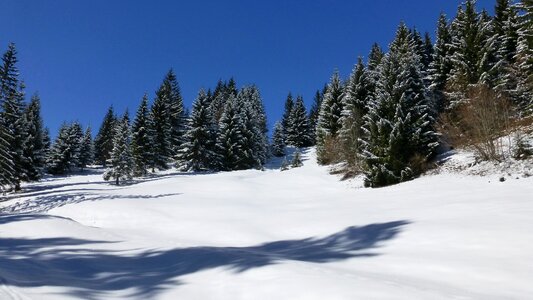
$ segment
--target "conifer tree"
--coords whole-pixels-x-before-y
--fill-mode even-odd
[[[119,185],[121,181],[131,180],[133,172],[133,162],[130,145],[131,141],[131,136],[130,127],[126,118],[123,118],[117,122],[117,129],[113,141],[113,148],[111,156],[111,167],[105,172],[103,177],[105,181],[114,180],[116,185]]]
[[[321,108],[317,126],[317,158],[319,163],[324,164],[329,163],[326,159],[328,153],[327,144],[335,144],[338,133],[341,127],[340,121],[342,110],[343,86],[338,72],[335,71],[331,79],[324,97]]]
[[[230,95],[225,104],[224,112],[219,123],[219,131],[217,137],[217,152],[220,156],[221,160],[221,168],[224,170],[235,170],[241,167],[241,160],[245,155],[242,143],[243,141],[243,137],[242,133],[244,125],[240,113],[239,104],[234,96]]]
[[[134,176],[145,176],[149,167],[152,166],[153,149],[152,140],[153,134],[152,130],[153,126],[151,122],[151,117],[148,106],[148,96],[145,94],[142,99],[132,126],[132,156],[134,164]]]
[[[364,148],[363,154],[366,164],[365,176],[365,186],[377,187],[396,183],[410,179],[418,174],[412,163],[415,156],[424,159],[430,156],[436,146],[436,135],[432,128],[433,121],[430,114],[422,72],[422,64],[411,35],[403,22],[398,28],[395,39],[391,44],[389,53],[387,53],[379,67],[380,76],[376,90],[376,97],[369,105],[369,111],[365,118],[364,133],[362,141]]]
[[[309,132],[310,132],[308,116],[307,115],[302,96],[297,96],[296,100],[291,111],[289,119],[288,128],[286,129],[287,135],[286,140],[288,144],[297,147],[307,147],[311,145],[311,142]]]
[[[452,39],[451,44],[451,54],[450,59],[452,63],[452,68],[448,82],[449,92],[447,94],[450,100],[450,108],[452,108],[466,99],[466,91],[468,86],[480,83],[481,78],[485,78],[483,83],[488,83],[491,79],[488,75],[488,71],[492,66],[490,65],[492,58],[483,56],[493,49],[484,30],[483,26],[488,25],[488,20],[478,13],[477,13],[474,0],[467,0],[464,6],[459,6],[456,18],[452,21],[451,28]]]
[[[309,114],[309,132],[311,146],[316,144],[316,129],[321,106],[324,94],[327,88],[327,83],[322,90],[323,91],[317,90],[314,97],[314,101],[310,109]]]
[[[93,163],[94,155],[94,150],[93,145],[91,128],[87,127],[83,136],[81,139],[79,155],[78,163],[78,167],[82,170],[88,166],[89,165]]]
[[[303,164],[301,157],[301,153],[299,151],[295,151],[291,164],[291,167],[294,168],[300,167],[304,165]]]
[[[279,121],[275,124],[272,138],[271,153],[276,157],[280,157],[285,156],[285,147],[286,147],[282,124]]]
[[[183,135],[185,134],[186,128],[187,116],[186,116],[180,89],[174,72],[171,68],[166,75],[160,87],[156,93],[156,98],[155,102],[160,101],[166,102],[167,110],[163,112],[168,115],[164,118],[168,122],[167,126],[170,127],[168,141],[169,146],[167,154],[169,157],[175,155],[180,146],[183,141]]]
[[[216,140],[216,128],[209,104],[207,95],[203,89],[201,89],[193,105],[190,121],[189,128],[185,136],[185,140],[178,154],[178,167],[194,171],[200,171],[213,170],[218,168],[220,164],[220,160],[215,150]]]
[[[438,113],[442,112],[448,105],[446,100],[445,93],[448,82],[453,65],[451,58],[452,51],[451,47],[452,37],[446,14],[441,14],[438,21],[436,33],[436,42],[434,48],[433,58],[429,68],[429,77],[431,84],[429,87],[429,91],[432,98],[433,106]]]
[[[113,140],[115,133],[115,125],[116,119],[113,108],[114,107],[110,106],[105,116],[99,131],[95,139],[94,144],[95,153],[94,158],[96,163],[102,165],[106,167],[107,163],[111,157],[111,153],[113,148]]]
[[[82,147],[83,133],[81,126],[77,121],[69,125],[65,123],[60,128],[59,133],[49,152],[47,160],[47,169],[50,174],[58,175],[67,173],[79,166],[80,152]]]
[[[362,133],[361,129],[363,124],[363,119],[367,112],[367,106],[368,102],[372,96],[373,91],[373,87],[366,69],[360,57],[346,85],[343,100],[343,109],[340,120],[342,127],[340,130],[340,139],[343,145],[343,156],[351,167],[357,164],[359,155],[361,151],[359,139],[361,138]]]
[[[38,95],[34,95],[31,100],[24,113],[25,137],[23,144],[23,168],[25,171],[25,176],[24,180],[33,181],[38,180],[41,176],[42,171],[45,165],[46,153],[44,141],[44,127],[40,112],[40,100]]]
[[[289,134],[288,133],[288,129],[290,125],[291,119],[290,121],[293,105],[294,107],[294,101],[291,93],[289,92],[286,99],[284,107],[284,113],[283,113],[281,122],[283,127],[285,138],[287,139]],[[289,140],[284,141],[288,144],[289,144]]]
[[[10,161],[5,161],[7,170],[12,170],[9,175],[11,184],[16,192],[20,189],[20,181],[27,177],[24,171],[23,152],[23,142],[25,139],[25,135],[24,131],[25,127],[23,115],[24,105],[24,85],[18,80],[19,72],[16,65],[18,61],[17,56],[17,52],[13,43],[11,43],[2,58],[2,64],[0,67],[0,103],[2,110],[0,113],[0,119],[6,134],[2,137],[6,140],[6,147]]]
[[[520,11],[518,18],[519,27],[518,32],[517,52],[514,58],[515,60],[515,69],[517,72],[517,88],[516,92],[517,98],[517,103],[529,114],[533,113],[533,2],[529,0],[522,0],[517,7]]]
[[[172,153],[171,149],[172,145],[171,141],[172,131],[169,112],[169,101],[166,94],[163,93],[155,99],[151,109],[152,130],[153,134],[152,144],[153,154],[152,168],[158,168],[164,170],[168,168],[167,164]]]

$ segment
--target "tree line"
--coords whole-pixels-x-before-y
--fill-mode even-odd
[[[533,113],[533,2],[526,0],[516,3],[506,0],[497,0],[494,17],[484,10],[477,12],[474,0],[470,0],[459,6],[455,17],[451,21],[444,13],[438,18],[435,43],[427,33],[422,34],[415,29],[410,29],[403,22],[398,26],[395,37],[385,53],[378,44],[374,44],[365,62],[360,56],[348,80],[342,80],[338,72],[334,73],[324,89],[317,91],[311,111],[306,117],[301,97],[294,101],[290,93],[285,103],[285,113],[273,130],[273,155],[283,156],[285,144],[301,147],[316,144],[318,163],[323,164],[346,162],[349,172],[365,173],[365,186],[379,187],[412,179],[423,172],[442,144],[461,144],[451,136],[469,140],[485,159],[499,158],[491,142],[503,134],[504,127],[497,124],[515,120],[524,120]]]

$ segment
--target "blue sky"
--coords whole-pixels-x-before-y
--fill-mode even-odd
[[[27,86],[28,96],[36,92],[40,93],[44,120],[54,136],[62,122],[78,120],[84,125],[91,125],[96,133],[108,106],[112,104],[120,114],[127,108],[134,113],[145,91],[151,99],[168,69],[173,68],[177,75],[187,107],[190,107],[199,89],[213,87],[219,78],[226,79],[233,76],[239,85],[255,83],[260,89],[266,108],[270,125],[280,118],[287,93],[302,94],[307,106],[311,105],[315,91],[323,86],[336,68],[343,77],[347,77],[359,55],[366,56],[373,42],[377,42],[385,48],[393,37],[396,27],[401,20],[423,32],[428,31],[433,34],[438,16],[441,11],[452,17],[461,1],[441,0],[347,0],[295,1],[139,1],[97,0],[86,1],[52,0],[48,1],[2,0],[0,4],[0,48],[3,53],[10,41],[15,42],[19,53],[21,75]],[[478,0],[478,9],[486,8],[492,13],[495,0]]]

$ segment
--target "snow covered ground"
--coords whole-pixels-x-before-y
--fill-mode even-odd
[[[360,179],[342,181],[328,173],[328,168],[316,165],[312,148],[304,153],[304,166],[283,172],[275,169],[276,162],[264,171],[255,170],[210,174],[186,174],[170,171],[131,185],[119,187],[103,182],[100,172],[63,178],[50,178],[43,182],[27,185],[23,194],[8,196],[0,205],[0,299],[55,299],[72,298],[95,299],[129,298],[144,299],[518,299],[533,299],[533,177],[522,176],[528,165],[500,183],[498,172],[481,177],[449,170],[390,187],[378,189],[360,189]],[[468,158],[464,155],[453,155],[447,163],[452,165]]]

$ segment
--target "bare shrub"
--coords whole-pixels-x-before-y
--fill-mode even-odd
[[[443,114],[438,127],[446,136],[450,144],[456,146],[468,146],[473,148],[478,156],[484,160],[501,160],[505,154],[505,149],[503,141],[501,137],[507,133],[511,124],[511,107],[508,99],[500,95],[485,85],[477,85],[468,88],[466,101],[459,104],[453,111]]]
[[[338,136],[328,135],[324,137],[323,146],[319,154],[318,152],[319,158],[319,162],[324,165],[332,164],[341,162],[343,159],[343,146],[340,141]]]

